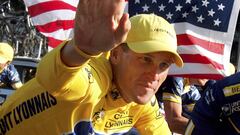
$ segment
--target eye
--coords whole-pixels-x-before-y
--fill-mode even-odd
[[[159,64],[159,68],[162,70],[167,70],[165,69],[169,68],[172,63],[166,62],[162,62]]]
[[[141,58],[143,59],[142,60],[146,63],[153,63],[153,62],[152,58],[145,56]]]

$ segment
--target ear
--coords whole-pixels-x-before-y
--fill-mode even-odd
[[[113,64],[117,64],[119,62],[121,55],[122,52],[123,54],[122,50],[123,51],[121,47],[119,46],[117,47],[112,50],[111,51],[110,55],[110,59],[112,63]]]

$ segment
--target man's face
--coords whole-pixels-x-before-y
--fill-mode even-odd
[[[114,80],[122,96],[126,102],[132,102],[132,101],[139,104],[144,104],[151,100],[151,99],[155,94],[162,83],[165,80],[168,73],[169,67],[172,64],[173,60],[173,56],[171,53],[165,52],[152,53],[144,54],[134,53],[133,51],[129,50],[124,52],[121,48],[122,47],[118,47],[117,49],[116,47],[117,52],[116,57],[112,61],[114,73]]]

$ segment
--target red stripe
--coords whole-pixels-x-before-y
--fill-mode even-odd
[[[56,20],[58,21],[51,22],[44,25],[36,25],[37,28],[40,32],[49,33],[56,31],[60,29],[66,30],[69,29],[73,28],[74,24],[74,20]]]
[[[54,38],[50,37],[48,37],[48,45],[53,48],[57,47],[61,42],[64,42],[62,40],[58,40]]]
[[[223,75],[219,74],[208,74],[210,73],[206,74],[198,74],[193,73],[189,74],[175,74],[170,76],[174,76],[182,77],[191,78],[195,78],[206,79],[210,79],[217,80],[222,79],[225,77]]]
[[[179,34],[181,35],[177,35],[178,45],[187,45],[185,46],[192,45],[197,45],[201,46],[201,47],[206,49],[212,52],[223,55],[224,53],[224,44],[216,43],[200,39],[200,38],[195,37],[191,35],[185,34]]]
[[[223,65],[213,61],[209,58],[205,56],[203,56],[199,54],[180,54],[180,55],[185,63],[194,63],[205,64],[209,64],[213,65],[214,68],[219,69],[224,69],[224,66]]]
[[[29,15],[30,13],[31,17],[33,17],[43,13],[55,10],[59,10],[66,9],[74,11],[76,11],[76,7],[73,6],[69,4],[62,1],[47,1],[49,2],[44,2],[33,5],[28,7]]]

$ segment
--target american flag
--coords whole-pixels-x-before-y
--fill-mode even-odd
[[[233,38],[240,6],[240,0],[128,0],[126,3],[126,7],[125,11],[132,15],[143,13],[153,13],[161,16],[173,24],[176,30],[178,41],[178,50],[185,64],[183,69],[177,68],[174,64],[170,69],[169,74],[177,76],[191,77],[215,79],[219,79],[225,76],[229,61],[230,61],[230,56]],[[69,39],[73,36],[73,26],[76,7],[79,0],[23,0],[27,6],[33,21],[38,30],[48,37],[49,41],[49,46],[55,47],[64,40]]]

